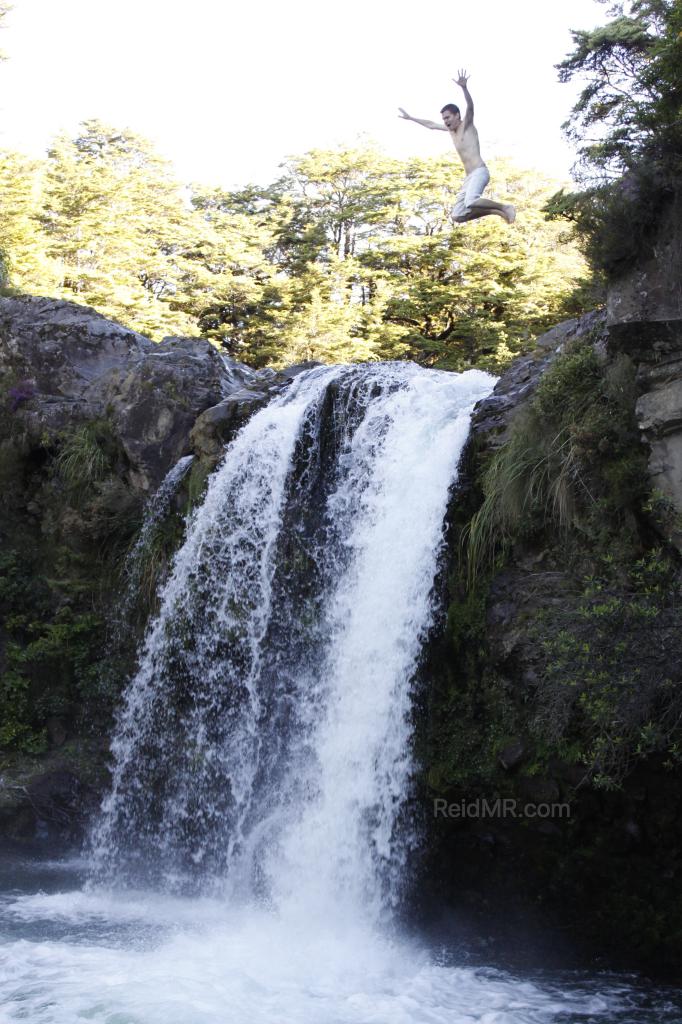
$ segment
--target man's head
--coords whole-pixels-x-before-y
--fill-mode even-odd
[[[449,130],[456,130],[461,121],[460,109],[454,104],[450,103],[445,105],[440,111],[444,123]]]

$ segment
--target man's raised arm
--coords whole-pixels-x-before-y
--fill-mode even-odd
[[[453,80],[462,88],[467,105],[464,120],[464,127],[467,128],[473,124],[474,114],[474,108],[473,101],[468,89],[467,84],[469,77],[464,69],[458,71],[458,78]]]
[[[412,121],[425,127],[431,129],[447,131],[447,128],[443,125],[429,120],[416,118],[411,116],[402,108],[398,108],[400,112],[400,117]]]

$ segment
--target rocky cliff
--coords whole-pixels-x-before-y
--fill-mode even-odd
[[[653,489],[671,502],[670,539],[682,550],[679,516],[682,505],[682,396],[679,388],[682,375],[682,192],[676,192],[661,216],[659,229],[648,253],[625,275],[610,287],[607,300],[607,320],[611,351],[627,353],[636,365],[638,390],[636,412],[639,427],[648,452],[649,473]]]
[[[680,303],[680,199],[663,222],[651,255],[610,288],[607,311],[560,325],[538,341],[537,351],[515,363],[476,412],[451,515],[447,622],[429,653],[430,703],[421,744],[428,771],[423,796],[428,807],[426,885],[430,915],[455,907],[455,931],[469,921],[473,933],[516,953],[536,927],[543,936],[541,961],[547,964],[554,941],[565,963],[567,948],[612,962],[672,973],[680,972],[682,848],[682,638],[680,548],[682,513],[682,318]]]

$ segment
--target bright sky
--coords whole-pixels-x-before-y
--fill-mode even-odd
[[[173,161],[182,180],[228,186],[271,181],[284,157],[311,149],[370,139],[395,156],[436,155],[451,146],[447,136],[397,118],[398,105],[416,116],[438,120],[442,104],[460,101],[460,90],[451,80],[462,66],[468,70],[484,157],[511,156],[520,164],[565,178],[574,159],[559,131],[577,94],[574,85],[559,85],[554,66],[571,48],[570,28],[591,28],[606,21],[606,9],[595,0],[300,0],[221,0],[15,0],[0,42],[10,59],[0,66],[0,146],[40,155],[57,131],[72,131],[79,121],[95,117],[119,127],[128,127],[152,140],[160,152]]]

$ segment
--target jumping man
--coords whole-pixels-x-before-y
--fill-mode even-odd
[[[465,116],[462,120],[459,108],[453,104],[447,104],[440,110],[444,125],[427,120],[412,117],[403,109],[399,108],[401,117],[415,122],[427,128],[449,132],[466,174],[453,209],[454,220],[461,223],[491,215],[500,216],[510,224],[514,222],[516,214],[514,206],[480,198],[490,179],[489,171],[481,156],[478,133],[473,121],[474,115],[473,101],[467,87],[468,77],[465,70],[460,70],[456,82],[462,89],[466,102]]]

